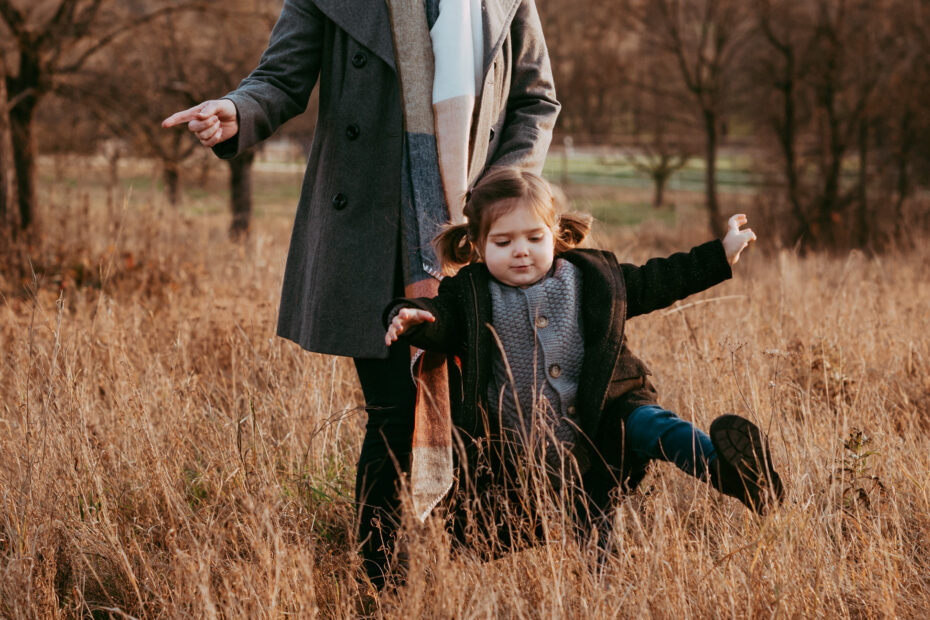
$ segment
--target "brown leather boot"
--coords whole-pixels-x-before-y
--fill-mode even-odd
[[[774,469],[767,440],[759,428],[749,420],[733,414],[726,414],[713,421],[708,432],[716,451],[717,459],[711,466],[710,476],[711,484],[722,493],[737,498],[757,514],[764,514],[772,505],[783,502],[784,489],[780,476]]]

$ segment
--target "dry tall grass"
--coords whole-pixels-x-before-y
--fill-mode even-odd
[[[928,328],[930,249],[872,259],[858,253],[838,258],[752,251],[737,267],[737,278],[667,311],[631,321],[631,342],[655,372],[663,404],[704,427],[727,410],[751,417],[770,431],[777,465],[788,482],[787,504],[769,517],[759,518],[667,465],[655,467],[638,493],[619,502],[612,530],[616,552],[600,565],[591,550],[568,538],[490,563],[448,554],[436,524],[411,531],[409,585],[379,598],[359,584],[353,532],[352,484],[364,417],[351,363],[301,351],[273,335],[288,223],[268,220],[244,248],[225,241],[225,221],[193,220],[158,210],[131,216],[114,209],[48,221],[48,238],[30,258],[38,276],[25,280],[9,265],[0,282],[0,614],[9,617],[249,617],[382,615],[388,617],[925,617],[930,608],[930,356]],[[624,259],[638,260],[701,240],[696,232],[643,229],[600,235]],[[869,441],[847,441],[858,427]]]

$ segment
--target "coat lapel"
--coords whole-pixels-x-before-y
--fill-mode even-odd
[[[593,437],[600,421],[602,402],[597,402],[596,397],[606,398],[609,384],[622,348],[626,310],[625,305],[625,286],[614,256],[592,250],[576,250],[565,253],[563,257],[579,267],[582,273],[582,322],[585,345],[585,351],[581,377],[582,381],[578,390],[578,408],[581,415],[583,430]]]
[[[370,50],[395,71],[395,66],[392,37],[389,18],[385,0],[364,1],[360,0],[312,0],[316,7],[352,38]]]
[[[510,26],[521,0],[483,0],[483,42],[484,46],[483,57],[483,74],[486,76],[492,61],[501,47],[508,33]]]

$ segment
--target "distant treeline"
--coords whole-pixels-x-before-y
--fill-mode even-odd
[[[928,185],[930,150],[930,40],[930,3],[900,0],[537,0],[562,107],[555,141],[614,146],[655,182],[657,204],[668,178],[692,159],[703,163],[708,221],[717,234],[724,221],[717,193],[717,158],[722,149],[736,146],[753,153],[754,172],[766,178],[766,208],[780,216],[784,241],[810,248],[880,247],[930,225],[930,207],[919,191]],[[170,200],[179,201],[182,164],[198,146],[188,134],[160,129],[159,121],[171,112],[227,93],[256,65],[282,0],[231,0],[209,4],[187,0],[0,0],[0,185],[0,217],[17,231],[37,227],[35,160],[38,151],[99,152],[106,142],[110,156],[139,155],[159,161]],[[250,154],[231,164],[235,234],[248,230]],[[303,144],[313,135],[313,110],[284,129]]]

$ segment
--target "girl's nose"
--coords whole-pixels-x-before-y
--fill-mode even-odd
[[[518,242],[513,244],[513,252],[515,256],[522,256],[526,255],[528,251],[527,244],[522,242]]]

